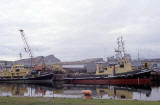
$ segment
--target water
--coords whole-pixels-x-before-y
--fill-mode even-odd
[[[21,97],[25,96],[30,97],[56,97],[75,98],[86,98],[105,99],[124,99],[143,100],[160,100],[160,95],[159,97],[160,91],[160,87],[159,85],[149,86],[137,87],[121,86],[117,86],[99,85],[77,85],[61,84],[55,85],[53,86],[52,84],[44,85],[25,84],[7,84],[1,83],[0,86],[0,96],[16,96]],[[82,94],[81,93],[82,90],[91,90],[92,92],[91,96],[85,96]]]

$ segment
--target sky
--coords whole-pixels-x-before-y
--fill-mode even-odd
[[[125,42],[125,47],[127,53],[131,54],[132,58],[136,59],[139,50],[140,58],[160,58],[160,5],[159,7],[160,1],[158,0],[1,0],[0,5],[0,60],[14,60],[19,59],[19,53],[22,53],[23,58],[29,57],[27,53],[24,52],[24,44],[20,34],[19,29],[23,29],[25,33],[28,43],[32,50],[33,56],[46,56],[52,54],[58,58],[63,61],[71,61],[84,59],[89,58],[105,58],[114,55],[114,50],[116,47],[116,38],[122,35]]]

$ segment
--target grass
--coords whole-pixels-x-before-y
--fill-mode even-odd
[[[35,97],[0,97],[0,105],[160,105],[160,101],[146,101],[130,100],[117,100],[101,99],[80,99],[64,98],[51,98]]]

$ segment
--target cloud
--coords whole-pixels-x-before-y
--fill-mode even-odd
[[[78,0],[80,1],[71,0],[21,0],[17,2],[17,0],[1,0],[0,7],[0,34],[1,38],[0,43],[0,57],[3,58],[8,57],[12,58],[16,58],[18,53],[23,51],[24,44],[23,43],[20,34],[18,30],[22,28],[24,30],[29,44],[32,49],[34,56],[45,55],[53,54],[62,60],[75,60],[93,57],[105,57],[109,56],[114,55],[114,50],[116,46],[116,38],[121,35],[125,37],[124,38],[126,43],[126,50],[136,59],[137,49],[140,49],[142,57],[160,57],[158,44],[160,39],[159,34],[160,19],[159,12],[159,1],[149,0],[133,0],[135,1],[127,0]],[[148,52],[152,49],[152,53]],[[27,57],[27,54],[24,56]]]

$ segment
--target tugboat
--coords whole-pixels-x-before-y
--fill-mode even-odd
[[[89,74],[69,75],[65,78],[65,81],[70,84],[83,84],[104,85],[104,84],[111,85],[149,85],[151,84],[150,73],[151,73],[150,66],[148,63],[143,64],[141,68],[140,69],[136,69],[131,66],[131,63],[129,54],[127,54],[125,53],[124,42],[122,37],[120,37],[116,40],[118,40],[118,48],[114,51],[116,52],[116,56],[114,58],[113,56],[114,62],[107,64],[107,66],[103,66],[104,63],[108,63],[106,62],[98,62],[97,65],[96,74],[90,75]]]
[[[0,72],[0,83],[50,83],[54,82],[52,81],[53,75],[53,73],[54,75],[53,70],[41,70],[43,71],[35,70],[30,70],[25,68],[23,64],[15,64],[17,65],[12,65],[12,67],[8,69],[2,70]]]
[[[10,68],[5,68],[4,70],[0,70],[0,83],[27,83],[46,84],[50,84],[54,83],[58,81],[59,82],[63,80],[63,76],[65,71],[64,70],[61,66],[57,65],[43,66],[41,66],[41,69],[35,68],[36,67],[32,68],[31,67],[29,68],[24,66],[24,64],[15,64]]]

